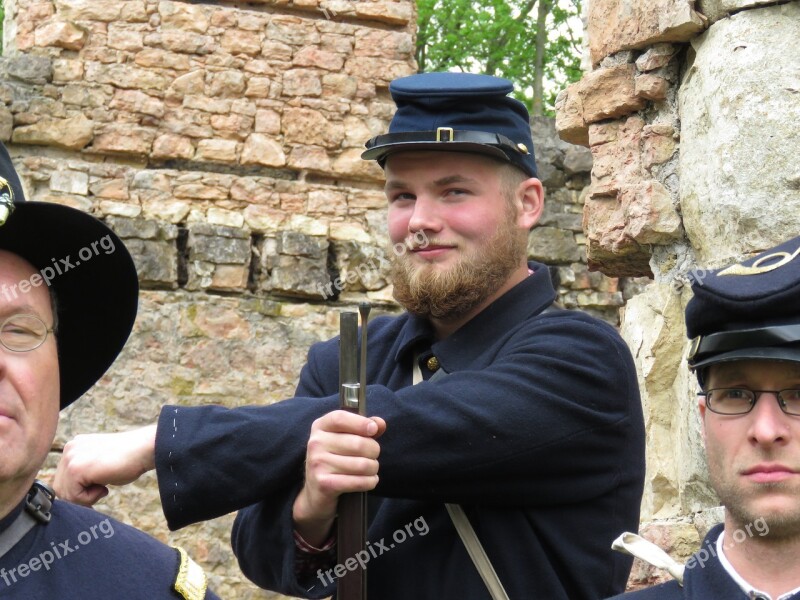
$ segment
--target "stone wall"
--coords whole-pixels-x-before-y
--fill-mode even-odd
[[[561,138],[590,147],[595,160],[584,213],[590,266],[612,276],[653,274],[654,282],[624,306],[622,332],[634,352],[645,406],[647,434],[647,482],[642,507],[643,531],[681,560],[689,557],[711,524],[723,516],[708,484],[696,405],[696,381],[684,366],[687,350],[683,313],[691,293],[685,284],[687,273],[725,265],[800,234],[800,173],[790,151],[800,140],[800,2],[747,0],[663,0],[590,0],[587,13],[591,70],[559,96],[557,124]],[[631,585],[638,587],[665,577],[636,562]]]
[[[339,312],[367,298],[379,313],[397,313],[387,275],[388,244],[380,168],[359,158],[365,139],[385,131],[393,109],[386,85],[392,78],[414,72],[415,4],[411,1],[252,1],[245,4],[146,0],[6,0],[5,52],[0,62],[0,139],[8,144],[29,199],[67,204],[98,216],[115,229],[134,255],[143,291],[134,334],[114,367],[86,397],[65,411],[45,476],[57,461],[59,448],[76,433],[123,430],[153,422],[163,404],[215,403],[232,406],[272,403],[291,395],[309,344],[336,334]],[[552,121],[535,120],[532,130],[548,199],[545,217],[531,235],[530,256],[550,264],[560,284],[560,301],[618,324],[618,309],[641,283],[589,272],[581,221],[592,159],[590,151],[558,140]],[[98,506],[168,542],[182,544],[209,572],[213,587],[225,598],[278,598],[244,581],[229,550],[232,515],[171,533],[166,530],[152,475],[123,490],[116,490]]]

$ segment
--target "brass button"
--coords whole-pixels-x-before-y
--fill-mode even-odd
[[[427,368],[432,372],[434,372],[438,370],[440,366],[438,359],[434,356],[432,356],[427,360],[426,364]]]

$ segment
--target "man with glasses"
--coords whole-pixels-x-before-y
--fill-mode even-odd
[[[80,211],[51,203],[27,202],[6,148],[0,143],[0,599],[45,600],[60,598],[101,599],[105,598],[215,600],[201,569],[181,549],[171,548],[149,536],[93,510],[55,499],[52,489],[34,478],[46,459],[55,435],[59,412],[86,392],[110,367],[128,339],[137,312],[138,284],[134,263],[118,237],[100,221]],[[81,263],[78,253],[101,243],[107,251]]]
[[[682,587],[675,581],[624,596],[628,600],[724,599],[729,600],[800,600],[800,236],[745,262],[693,279],[694,296],[686,308],[687,331],[692,342],[688,365],[695,371],[702,389],[699,402],[710,480],[726,510],[724,522],[710,530],[700,551],[686,563]]]

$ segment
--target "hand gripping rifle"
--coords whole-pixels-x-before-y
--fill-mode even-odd
[[[338,529],[337,533],[338,555],[338,564],[347,566],[347,572],[337,580],[337,600],[367,600],[367,573],[364,559],[358,560],[353,571],[348,568],[366,553],[367,511],[367,492],[357,492],[340,495],[338,506]],[[354,312],[345,312],[340,315],[340,346],[339,361],[340,383],[340,409],[366,416],[366,371],[367,325],[370,308],[369,303],[362,303],[358,306],[361,317],[361,341],[359,362],[358,325],[358,315]]]

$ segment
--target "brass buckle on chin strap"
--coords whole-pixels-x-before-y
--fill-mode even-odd
[[[438,127],[436,131],[436,142],[450,142],[454,141],[454,132],[453,128],[449,127]],[[447,139],[442,139],[442,135],[443,133],[447,134]]]

